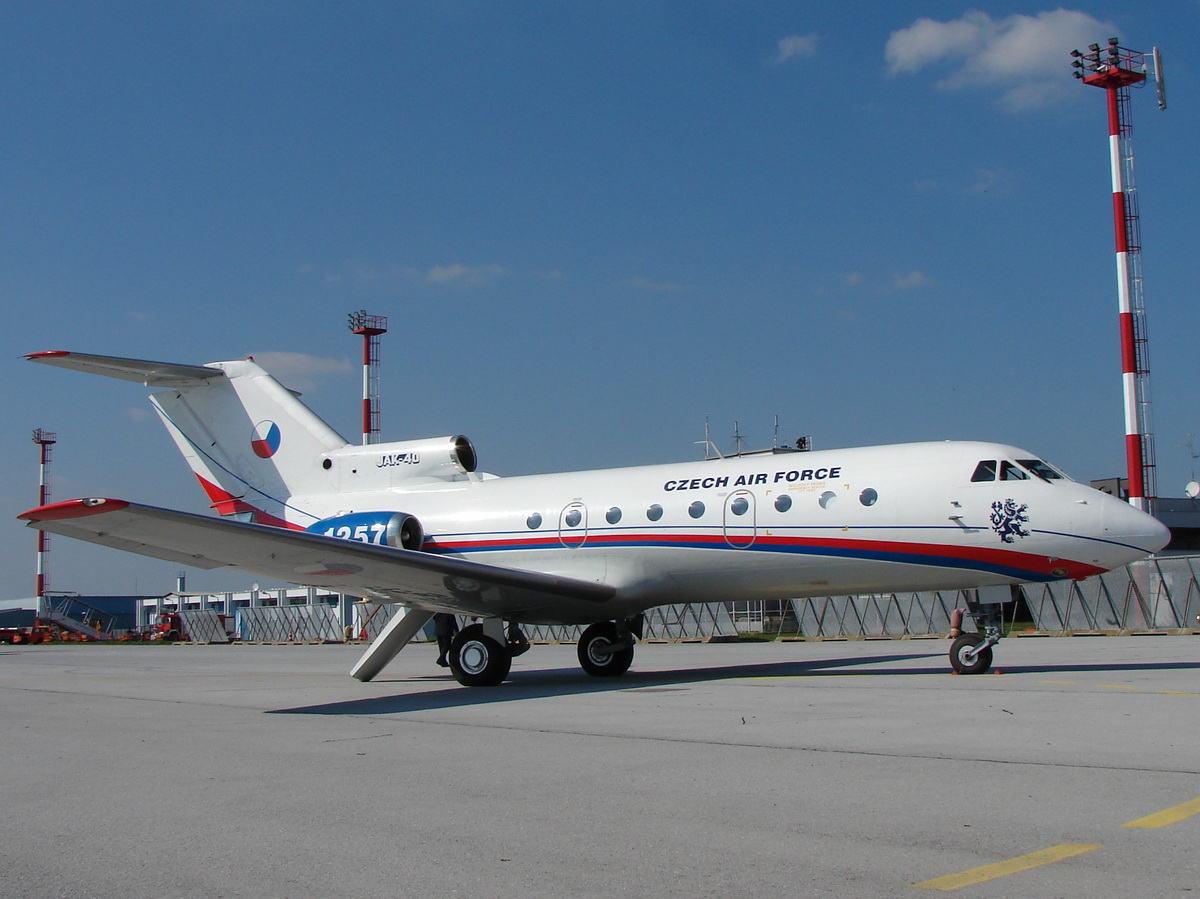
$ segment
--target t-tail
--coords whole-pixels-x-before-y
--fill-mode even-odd
[[[352,445],[253,360],[208,363],[201,366],[53,351],[27,355],[31,361],[127,380],[162,389],[149,398],[219,515],[301,530],[321,518],[322,498],[340,494],[367,493],[400,487],[402,481],[463,478],[475,470],[475,452],[465,436],[365,446]]]

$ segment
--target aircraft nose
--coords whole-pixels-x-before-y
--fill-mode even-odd
[[[1130,557],[1129,562],[1158,551],[1167,545],[1171,537],[1169,529],[1154,517],[1116,498],[1111,498],[1105,505],[1104,523],[1110,539],[1129,546],[1131,550],[1139,551],[1137,555]]]

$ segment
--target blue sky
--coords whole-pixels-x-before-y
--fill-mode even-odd
[[[353,309],[389,316],[382,366],[384,440],[464,433],[475,441],[483,468],[501,475],[695,459],[708,415],[717,444],[730,450],[735,420],[749,445],[769,446],[776,414],[783,440],[811,433],[818,448],[945,438],[1006,440],[1043,455],[1081,481],[1124,473],[1123,433],[1104,93],[1070,78],[1069,50],[1116,34],[1137,50],[1161,46],[1170,78],[1170,109],[1159,113],[1150,90],[1133,96],[1160,494],[1177,496],[1192,475],[1188,436],[1200,431],[1195,405],[1198,261],[1196,247],[1198,100],[1186,57],[1200,34],[1200,4],[1191,1],[1053,6],[1033,3],[463,2],[8,3],[0,13],[4,209],[0,255],[4,389],[2,597],[32,593],[35,537],[12,518],[36,502],[36,426],[56,431],[53,498],[103,494],[202,512],[207,504],[136,385],[31,365],[21,355],[50,348],[196,363],[255,355],[352,441],[358,432],[359,346],[345,326]],[[57,538],[52,548],[51,587],[88,593],[159,592],[172,588],[177,567]],[[243,579],[192,571],[189,587],[237,588]]]

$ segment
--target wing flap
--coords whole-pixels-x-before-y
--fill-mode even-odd
[[[398,602],[431,610],[482,616],[569,623],[595,619],[595,606],[612,598],[616,590],[609,585],[484,564],[420,552],[366,544],[308,533],[209,517],[111,499],[91,498],[57,503],[33,509],[18,516],[32,528],[200,568],[228,567],[287,582],[314,586],[384,602]]]

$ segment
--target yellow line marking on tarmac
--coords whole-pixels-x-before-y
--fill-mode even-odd
[[[784,681],[807,678],[813,680],[878,678],[890,674],[903,674],[907,678],[917,677],[924,678],[938,678],[949,677],[949,674],[908,674],[902,670],[864,674],[826,674],[819,671],[811,671],[790,675],[749,675],[743,676],[733,675],[728,679],[767,681],[773,680]]]
[[[1200,693],[1181,691],[1160,690],[1156,691],[1149,691],[1157,695],[1187,696],[1190,697],[1200,697]],[[1121,685],[1101,684],[1097,685],[1103,688],[1130,691],[1142,691],[1143,688],[1133,686]],[[1072,681],[1050,680],[1039,680],[1037,683],[1053,685],[1080,685],[1080,682]]]
[[[1200,813],[1200,797],[1192,800],[1128,822],[1121,826],[1127,828],[1150,829],[1161,828],[1181,821]]]
[[[913,888],[947,891],[955,890],[1057,862],[1101,848],[1103,844],[1082,844],[1068,843],[1040,850],[1010,859],[910,885]]]

